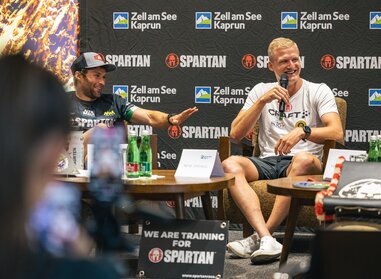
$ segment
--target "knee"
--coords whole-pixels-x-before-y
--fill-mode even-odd
[[[314,157],[311,153],[305,152],[299,152],[294,156],[292,164],[292,168],[291,170],[294,174],[298,175],[313,174],[321,172],[321,166],[316,157]]]
[[[239,174],[243,172],[243,170],[241,166],[238,162],[238,157],[240,156],[230,156],[229,158],[225,159],[222,163],[223,168],[225,172],[236,174]]]

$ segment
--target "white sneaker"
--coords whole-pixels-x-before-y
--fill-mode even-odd
[[[252,263],[268,261],[276,259],[281,255],[282,249],[282,245],[274,238],[270,236],[263,236],[260,241],[260,245],[259,249],[253,252],[250,258]]]
[[[260,241],[258,234],[255,232],[254,234],[244,239],[231,242],[228,243],[227,246],[230,252],[242,258],[250,258],[251,254],[259,248],[259,239]]]

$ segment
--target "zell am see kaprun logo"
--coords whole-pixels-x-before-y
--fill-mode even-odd
[[[369,106],[381,106],[381,88],[377,88],[375,89],[369,89]]]
[[[168,21],[168,22],[177,20],[177,14],[172,14],[165,12],[155,14],[151,13],[143,12],[113,12],[113,29],[123,29],[138,30],[143,32],[147,30],[158,30],[162,29],[162,21]]]
[[[377,12],[370,12],[370,21],[369,28],[372,29],[381,29],[381,11]]]
[[[310,12],[304,11],[297,12],[293,11],[291,12],[281,12],[281,29],[296,29],[307,30],[313,32],[317,30],[333,30],[333,23],[339,21],[350,21],[350,15],[336,11],[331,13],[319,13],[315,11]]]
[[[229,11],[225,12],[216,11],[214,12],[195,12],[195,29],[207,29],[222,30],[226,32],[230,30],[242,30],[246,29],[247,22],[258,21],[262,21],[262,14],[256,13],[249,11],[244,12],[240,13],[233,13]]]
[[[381,69],[381,56],[334,56],[330,54],[326,54],[321,57],[320,63],[323,69],[328,70],[334,69],[334,68],[338,69],[361,70],[365,69],[368,70]]]
[[[232,88],[228,86],[195,86],[195,103],[202,104],[202,103],[207,104],[213,103],[214,104],[226,106],[231,105],[238,105],[242,106],[245,102],[247,96],[251,89],[250,85],[244,88]]]
[[[114,94],[118,95],[127,100],[128,100],[128,94],[129,90],[128,89],[128,85],[113,85],[113,94]]]

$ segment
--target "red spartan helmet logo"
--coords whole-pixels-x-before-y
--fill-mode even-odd
[[[168,54],[165,60],[166,65],[170,68],[174,68],[178,66],[179,64],[179,59],[177,55],[173,53],[169,53],[171,54]]]
[[[105,59],[104,55],[100,53],[96,53],[98,54],[94,55],[94,59],[97,60],[104,62],[106,62]]]
[[[335,59],[332,55],[328,54],[327,54],[322,57],[320,62],[322,67],[323,68],[327,70],[333,69],[334,68],[336,64],[336,60]]]
[[[182,133],[181,127],[179,126],[169,126],[168,129],[168,135],[173,139],[177,139],[181,137]]]
[[[242,60],[242,64],[245,69],[250,69],[254,68],[256,64],[256,60],[255,56],[254,56],[251,54],[247,54],[243,56]]]
[[[148,256],[149,260],[153,263],[157,263],[161,261],[163,258],[163,251],[159,248],[154,248],[149,251]]]
[[[174,208],[175,206],[175,201],[166,201],[167,206],[171,208]]]

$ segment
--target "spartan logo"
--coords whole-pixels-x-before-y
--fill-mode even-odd
[[[176,68],[179,64],[179,59],[178,55],[174,53],[171,53],[166,56],[165,62],[167,66],[167,67],[172,68]]]
[[[336,60],[335,57],[329,54],[325,54],[327,55],[323,55],[320,62],[323,69],[328,70],[330,70],[334,68],[336,64]]]
[[[169,137],[173,139],[177,139],[181,137],[182,133],[182,130],[180,126],[176,126],[172,125],[168,127],[168,133]]]
[[[211,29],[212,27],[212,13],[210,12],[196,12],[195,15],[195,29]]]
[[[247,55],[244,55],[241,62],[242,62],[242,66],[246,69],[251,69],[255,67],[256,63],[256,59],[254,55],[250,54],[245,54]]]
[[[148,256],[149,260],[153,263],[159,263],[163,258],[163,251],[159,248],[154,248],[149,251]]]
[[[281,12],[281,29],[297,29],[298,27],[298,13],[296,12]]]
[[[129,29],[129,13],[127,12],[114,12],[113,15],[113,29]]]

